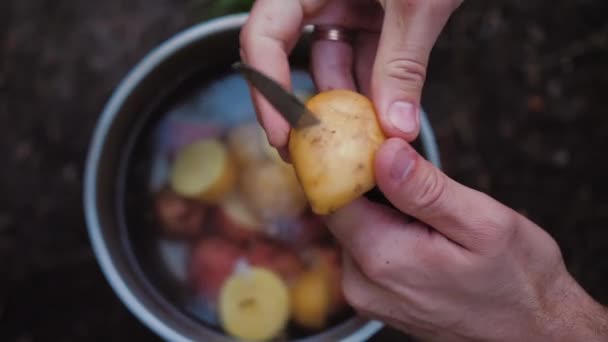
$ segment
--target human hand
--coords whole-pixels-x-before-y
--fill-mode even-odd
[[[391,137],[378,151],[375,162],[375,171],[380,189],[398,210],[379,205],[362,198],[327,217],[327,224],[344,248],[345,254],[343,289],[348,302],[360,313],[380,320],[396,328],[425,340],[451,341],[472,340],[495,341],[587,341],[608,340],[608,315],[604,308],[592,300],[567,272],[558,245],[547,233],[523,216],[483,194],[456,183],[424,159],[406,141]],[[409,223],[404,213],[418,220]]]
[[[318,90],[323,91],[336,88],[358,90],[371,98],[376,107],[383,130],[388,136],[401,137],[410,142],[417,137],[420,125],[420,99],[425,79],[427,64],[432,47],[452,12],[459,6],[462,0],[257,0],[241,33],[241,59],[269,75],[287,88],[291,87],[288,56],[298,40],[303,24],[336,25],[357,31],[353,43],[329,41],[313,41],[311,49],[311,71]],[[270,143],[284,153],[288,139],[289,125],[258,92],[253,91],[253,99],[259,119],[267,133]]]

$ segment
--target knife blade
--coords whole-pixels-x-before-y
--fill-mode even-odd
[[[263,95],[266,99],[282,116],[290,125],[291,127],[296,129],[318,124],[320,121],[297,97],[282,87],[279,83],[252,67],[242,62],[237,62],[233,64],[233,68],[241,73],[251,85]]]

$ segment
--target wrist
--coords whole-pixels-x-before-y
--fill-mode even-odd
[[[550,298],[546,298],[541,323],[542,329],[545,333],[543,335],[547,336],[548,340],[564,342],[575,341],[608,341],[608,309],[598,303],[568,274],[559,283],[554,290],[549,293]]]

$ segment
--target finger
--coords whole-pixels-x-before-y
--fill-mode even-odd
[[[356,88],[352,70],[353,66],[353,48],[349,43],[340,41],[316,40],[312,42],[311,51],[311,68],[314,81],[318,91],[325,91],[333,89],[346,89],[353,90]]]
[[[344,28],[351,29],[371,31],[379,31],[382,25],[382,21],[383,9],[377,2],[368,0],[336,0],[328,1],[326,0],[324,6],[312,17],[305,21],[307,24],[318,25],[337,25]]]
[[[396,210],[371,202],[363,197],[342,208],[326,218],[328,227],[344,249],[354,258],[367,276],[387,286],[399,286],[402,281],[401,274],[395,274],[394,269],[411,270],[415,273],[414,269],[420,266],[433,264],[438,260],[458,257],[462,249],[448,240],[442,235],[419,222],[413,222]]]
[[[372,67],[375,59],[378,46],[378,42],[380,34],[377,32],[365,31],[367,32],[360,32],[357,36],[354,49],[355,53],[355,59],[354,63],[355,75],[357,86],[360,92],[371,98],[371,87]]]
[[[381,123],[387,135],[398,137],[411,141],[417,137],[420,127],[420,103],[423,86],[425,82],[428,61],[433,45],[459,0],[432,1],[420,0],[385,0],[381,2],[385,11],[383,27],[372,77],[372,91],[374,103],[377,105]]]
[[[379,313],[387,306],[383,302],[387,299],[392,297],[391,293],[385,289],[375,284],[372,280],[365,276],[351,256],[345,252],[342,258],[343,269],[342,282],[342,288],[346,301],[360,313],[366,316],[377,317]]]
[[[399,210],[420,220],[431,226],[451,240],[472,251],[481,252],[490,252],[497,249],[499,244],[508,242],[516,227],[522,224],[520,217],[517,213],[482,193],[466,187],[450,179],[442,172],[423,158],[406,141],[396,138],[391,138],[384,143],[376,153],[375,174],[379,187],[389,201]]]
[[[324,91],[334,89],[343,89],[356,90],[356,85],[353,73],[353,42],[320,40],[315,39],[312,43],[311,50],[311,69],[315,83],[319,91]],[[381,25],[382,9],[377,3],[366,0],[345,0],[341,1],[329,1],[323,9],[306,23],[318,26],[338,26],[345,29],[357,30],[379,30]]]
[[[344,253],[343,260],[343,271],[342,286],[345,297],[347,301],[360,315],[379,320],[399,330],[420,336],[420,329],[414,329],[412,324],[407,319],[407,308],[403,307],[402,303],[407,300],[403,295],[399,295],[380,286],[376,282],[364,275],[360,268],[348,253]],[[394,317],[400,317],[399,321]]]
[[[322,6],[325,1],[319,0],[257,0],[254,5],[247,22],[242,29],[240,37],[240,44],[245,61],[277,81],[287,89],[291,88],[290,70],[288,56],[295,45],[301,33],[301,26],[303,22],[304,16],[317,10]],[[276,111],[257,91],[253,90],[252,97],[259,120],[267,133],[270,144],[278,148],[284,148],[288,141],[289,125]]]

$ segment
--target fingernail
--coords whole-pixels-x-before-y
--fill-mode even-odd
[[[407,176],[414,166],[415,158],[414,154],[409,149],[403,148],[395,153],[391,167],[390,171],[390,175],[394,180],[399,181],[403,180]]]
[[[390,123],[397,129],[407,134],[412,134],[416,131],[418,124],[418,113],[417,106],[408,102],[398,101],[391,104],[388,110],[387,116]]]

